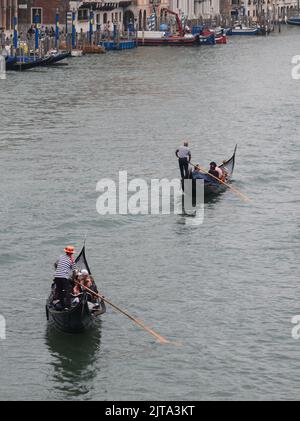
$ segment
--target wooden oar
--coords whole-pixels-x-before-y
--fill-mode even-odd
[[[196,165],[190,162],[190,164],[196,168],[196,167],[200,169],[200,171],[206,174],[215,179],[219,182],[227,187],[233,191],[241,197],[246,201],[249,202],[251,201],[250,198],[245,195],[238,190],[233,187],[227,183],[226,183],[217,177],[209,173],[209,172],[202,168],[198,165]]]
[[[165,343],[163,344],[170,343],[175,343],[168,340],[154,331],[154,330],[146,326],[139,320],[130,315],[128,312],[122,309],[111,302],[100,294],[93,291],[79,282],[75,281],[76,284],[78,284],[85,289],[85,290],[99,298],[126,316],[131,320],[137,324],[143,329],[149,333],[156,338],[159,342],[160,343]]]

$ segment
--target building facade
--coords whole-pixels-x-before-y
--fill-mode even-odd
[[[283,19],[297,13],[297,6],[298,0],[121,0],[112,2],[85,0],[87,1],[53,0],[0,0],[0,27],[5,31],[12,32],[14,16],[18,15],[18,26],[20,31],[24,31],[34,23],[37,15],[42,26],[55,26],[55,12],[59,12],[61,26],[65,24],[67,11],[76,11],[76,23],[77,31],[89,32],[90,20],[90,11],[93,10],[94,14],[93,29],[103,29],[108,26],[110,30],[115,23],[121,31],[127,28],[130,23],[137,29],[144,30],[149,28],[149,17],[155,12],[158,22],[162,14],[162,9],[169,9],[190,20],[199,18],[210,19],[217,16],[228,17],[248,17],[255,21],[260,16],[272,19]]]
[[[58,12],[60,16],[61,23],[64,23],[66,14],[69,8],[69,0],[18,0],[19,6],[18,10],[19,20],[18,18],[20,28],[24,29],[33,25],[38,17],[38,22],[42,25],[47,26],[51,26],[55,25],[56,13]]]
[[[298,0],[245,0],[241,3],[244,10],[245,15],[250,17],[254,20],[257,20],[259,16],[263,16],[268,19],[274,19],[276,20],[285,18],[293,15],[298,14]]]
[[[250,17],[253,21],[257,21],[261,16],[265,19],[276,20],[280,19],[284,20],[285,18],[293,15],[298,13],[298,0],[220,0],[220,11],[221,15],[226,16],[236,16],[237,18],[244,17]]]
[[[108,29],[111,31],[115,24],[119,30],[127,30],[130,24],[132,28],[140,30],[147,30],[148,26],[148,19],[155,9],[156,14],[159,15],[162,8],[167,8],[169,4],[169,0],[120,0],[116,2],[97,2],[90,0],[84,1],[69,1],[69,9],[76,11],[76,26],[77,32],[81,31],[85,32],[89,31],[90,23],[90,12],[93,11],[93,30],[99,29],[102,30]]]

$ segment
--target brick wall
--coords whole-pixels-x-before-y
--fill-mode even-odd
[[[51,25],[51,26],[55,25],[55,20],[56,10],[59,10],[60,19],[60,23],[64,25],[66,13],[69,9],[69,0],[18,0],[19,4],[27,4],[27,9],[19,9],[19,25],[30,25],[32,22],[32,8],[42,8],[42,24],[47,26]]]

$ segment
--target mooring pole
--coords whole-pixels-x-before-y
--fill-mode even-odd
[[[58,49],[59,39],[59,12],[57,8],[56,13],[56,17],[55,22],[56,20],[55,38],[55,48]]]

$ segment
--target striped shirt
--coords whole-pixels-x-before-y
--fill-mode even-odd
[[[69,279],[76,267],[74,260],[69,257],[67,254],[60,256],[56,263],[56,268],[55,277],[58,278],[62,278]]]
[[[177,154],[178,158],[186,158],[191,156],[191,153],[188,147],[186,146],[180,146],[176,151],[176,156]]]

